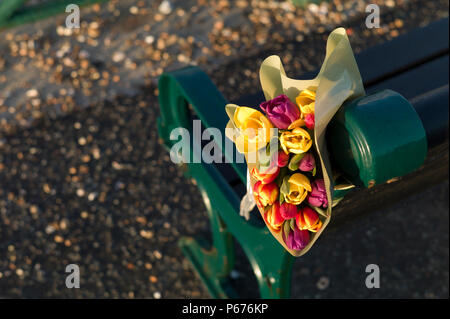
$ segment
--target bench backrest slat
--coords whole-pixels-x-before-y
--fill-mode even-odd
[[[446,18],[430,24],[426,27],[418,28],[387,42],[371,47],[355,56],[366,88],[370,92],[373,87],[377,89],[382,88],[397,89],[389,86],[398,81],[395,77],[410,70],[432,62],[437,59],[443,58],[443,62],[429,66],[433,71],[435,66],[445,67],[445,58],[448,65],[449,41],[449,19]],[[442,80],[446,77],[448,84],[448,76],[442,71],[437,73],[429,74],[418,82],[414,82],[418,85],[424,84],[423,89],[415,95],[406,94],[399,89],[399,93],[404,94],[406,98],[412,98],[426,92],[425,90],[433,89],[443,85]],[[241,97],[232,103],[240,105],[256,106],[264,100],[263,92],[258,92]],[[317,71],[307,73],[297,78],[312,78],[319,72]],[[388,85],[387,82],[389,78],[395,78]],[[408,81],[405,86],[411,84],[412,81]],[[404,90],[407,94],[411,91]]]

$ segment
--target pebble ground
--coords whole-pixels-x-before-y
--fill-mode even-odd
[[[0,57],[0,297],[37,298],[205,298],[209,296],[176,245],[180,236],[209,235],[208,223],[199,192],[193,182],[184,178],[179,167],[173,164],[157,137],[156,122],[159,113],[154,82],[161,71],[193,62],[204,68],[227,98],[231,100],[258,89],[257,68],[263,58],[272,53],[281,54],[288,73],[294,75],[317,68],[323,57],[326,34],[335,25],[342,24],[347,27],[353,47],[356,52],[448,15],[448,1],[399,1],[395,7],[390,1],[379,1],[384,11],[382,28],[369,32],[358,14],[362,1],[337,2],[295,10],[288,4],[276,8],[264,1],[252,1],[253,6],[230,5],[228,1],[213,1],[212,12],[206,10],[202,1],[191,1],[182,12],[173,7],[170,13],[161,14],[160,2],[134,1],[112,1],[110,5],[84,9],[90,19],[81,32],[86,42],[79,42],[80,34],[67,34],[54,22],[48,21],[4,31],[0,40],[1,51],[8,52]],[[324,236],[308,254],[295,262],[292,283],[292,297],[300,298],[448,298],[448,180],[383,209],[365,222],[356,222],[352,228]],[[248,276],[249,266],[240,252],[234,281],[244,296],[256,296],[255,282]],[[181,43],[189,44],[189,32],[202,32],[188,28],[190,15],[214,26],[193,42],[202,44],[186,60],[178,55],[190,52]],[[381,289],[369,290],[364,285],[366,264],[377,263],[381,270]],[[81,266],[81,289],[65,288],[65,266],[71,262]],[[233,16],[249,22],[236,39]],[[173,53],[163,58],[172,33],[186,41],[175,41]],[[31,44],[26,36],[33,27],[42,38]],[[132,48],[146,51],[140,57],[126,62]],[[25,76],[23,81],[5,81],[15,74]],[[179,20],[180,25],[164,25],[166,19]],[[58,85],[51,81],[53,75],[63,74]],[[302,30],[296,30],[296,15],[300,15]],[[265,23],[281,18],[290,19],[285,23]],[[252,38],[252,29],[262,33]],[[116,46],[108,48],[108,37]],[[130,34],[136,34],[136,38],[125,39]],[[111,18],[118,11],[117,20]]]

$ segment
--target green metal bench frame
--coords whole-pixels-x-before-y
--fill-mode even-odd
[[[239,214],[240,199],[235,192],[215,166],[202,163],[189,163],[188,168],[188,175],[196,180],[206,206],[211,225],[213,243],[210,247],[202,240],[197,241],[192,238],[183,237],[179,242],[180,247],[199,275],[213,298],[239,297],[228,282],[228,277],[234,266],[235,257],[233,237],[240,243],[254,271],[259,287],[262,298],[277,298],[288,297],[290,293],[290,282],[293,257],[282,248],[279,244],[270,234],[266,227],[262,227],[254,223],[245,221]],[[211,113],[211,106],[224,106],[227,102],[206,74],[197,67],[189,67],[184,69],[162,75],[159,81],[160,98],[160,105],[164,105],[158,124],[159,133],[169,150],[173,144],[169,137],[172,130],[177,127],[191,127],[188,105],[191,105],[205,127],[226,128],[226,115],[223,108],[223,114]],[[237,172],[243,182],[245,182],[245,166],[234,163],[230,163]],[[225,150],[222,140],[221,150]],[[233,154],[224,154],[229,158]],[[267,260],[267,254],[273,257]]]
[[[257,280],[261,298],[289,298],[292,267],[294,259],[269,233],[265,225],[256,223],[254,215],[246,222],[239,214],[240,197],[216,165],[201,163],[189,163],[185,174],[195,179],[203,197],[210,221],[212,234],[212,244],[207,245],[206,240],[184,237],[179,240],[179,247],[190,261],[213,298],[239,297],[230,285],[229,274],[234,267],[235,257],[233,237],[237,240],[246,254]],[[424,126],[431,151],[431,159],[425,167],[432,171],[436,165],[432,160],[436,150],[448,144],[448,134],[445,138],[448,127],[448,70],[448,22],[447,18],[410,33],[395,40],[364,51],[356,57],[364,80],[369,93],[387,87],[392,88],[411,100]],[[175,142],[170,140],[170,132],[176,127],[191,128],[191,112],[196,114],[205,128],[213,127],[222,129],[222,135],[228,119],[224,109],[227,102],[206,74],[198,68],[193,66],[162,75],[159,80],[159,101],[162,116],[158,119],[159,134],[169,150]],[[233,154],[225,153],[224,140],[217,141],[229,164],[245,185],[246,166],[232,161]],[[242,98],[237,104],[247,105],[262,100],[261,92]],[[337,224],[355,215],[351,212],[341,213],[344,208],[339,208],[337,214]],[[390,51],[393,63],[375,64],[376,59],[383,59],[383,53]],[[424,82],[424,76],[432,70],[434,76]],[[192,152],[200,152],[199,147],[194,145]],[[421,46],[421,51],[412,49]]]

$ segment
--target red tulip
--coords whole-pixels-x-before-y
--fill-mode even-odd
[[[289,155],[282,151],[279,151],[277,155],[278,155],[277,162],[277,166],[280,167],[285,167],[289,162]]]
[[[283,202],[280,206],[280,212],[281,216],[285,219],[288,219],[295,218],[298,214],[297,206],[296,205],[285,202]]]

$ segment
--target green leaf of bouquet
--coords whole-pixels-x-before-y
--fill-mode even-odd
[[[283,204],[283,203],[285,200],[284,194],[281,192],[280,191],[279,198],[279,203],[280,205]]]
[[[234,114],[235,112],[238,107],[238,105],[234,104],[228,104],[225,106],[225,110],[228,116],[233,123],[234,125]]]
[[[274,150],[271,150],[269,142],[266,146],[258,150],[258,157],[259,171],[262,172],[265,170],[269,169],[271,166],[271,162],[274,157],[274,153],[278,152],[277,146]]]
[[[282,167],[278,175],[275,180],[275,183],[279,186],[277,187],[281,187],[281,185],[283,181],[284,178],[288,172],[288,168],[286,167]]]
[[[338,206],[339,202],[345,197],[342,197],[338,198],[333,198],[332,205],[333,209],[337,204]]]
[[[263,174],[269,170],[269,165],[266,163],[259,163],[259,166],[258,171]]]
[[[315,176],[317,171],[317,170],[316,166],[315,166],[312,171],[312,175]]]
[[[290,227],[292,231],[294,231],[296,226],[295,223],[295,218],[292,218],[288,221],[290,221]]]
[[[283,179],[283,180],[282,184],[280,188],[280,192],[284,194],[285,195],[289,194],[289,185],[288,181],[290,177],[291,176],[285,176]]]
[[[283,232],[285,237],[283,237],[287,239],[290,231],[290,223],[289,221],[285,221],[283,225]]]
[[[270,164],[270,156],[267,156],[266,150],[269,146],[269,144],[265,147],[267,148],[262,148],[258,150],[258,162],[260,165],[260,167],[266,167],[268,168]]]
[[[291,171],[296,171],[298,168],[298,163],[297,165],[291,162],[289,162],[288,167]]]
[[[310,206],[308,206],[314,210],[320,215],[326,218],[327,218],[326,211],[318,207]]]
[[[297,154],[292,157],[289,162],[288,167],[290,170],[295,171],[298,169],[299,163],[301,160],[305,155],[305,153],[300,153],[302,154]]]
[[[270,152],[271,154],[270,149],[270,143],[271,142],[267,143],[265,150],[265,154],[268,156],[270,156]]]

